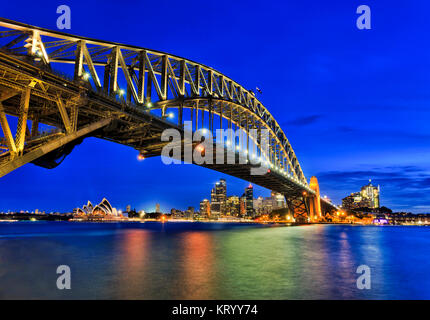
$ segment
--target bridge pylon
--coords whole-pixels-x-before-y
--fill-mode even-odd
[[[317,222],[321,220],[322,218],[321,202],[319,186],[317,178],[313,175],[310,180],[309,188],[310,187],[314,192],[315,190],[315,194],[309,197],[309,206],[310,222]]]
[[[312,175],[309,186],[314,193],[303,191],[301,195],[297,195],[294,197],[289,196],[285,194],[286,203],[289,210],[292,215],[297,223],[311,223],[320,222],[323,218],[321,206],[321,201],[318,181],[316,177]]]

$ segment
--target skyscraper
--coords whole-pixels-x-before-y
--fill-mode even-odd
[[[227,199],[227,205],[226,207],[227,215],[234,216],[238,216],[240,212],[240,201],[238,196],[229,196]]]
[[[361,188],[361,196],[369,201],[370,205],[369,207],[372,208],[379,208],[380,206],[380,198],[379,200],[380,188],[378,184],[378,187],[372,185],[371,183],[371,179],[369,179],[369,184],[366,185]]]
[[[157,203],[156,206],[156,213],[161,213],[160,206],[161,205]]]
[[[253,203],[253,207],[255,211],[256,214],[259,215],[264,213],[263,210],[263,204],[264,198],[261,196],[257,197],[259,198],[254,199]]]
[[[362,187],[360,192],[350,193],[352,194],[342,200],[342,207],[346,209],[363,208],[363,207],[374,208],[380,208],[380,189],[379,184],[377,187],[372,185],[370,179],[368,184]]]
[[[214,217],[218,217],[226,214],[226,202],[227,198],[226,193],[227,195],[226,180],[224,179],[220,179],[212,190],[211,193],[211,216]]]
[[[245,189],[245,193],[244,193],[246,201],[245,207],[246,209],[246,215],[252,217],[250,216],[254,216],[253,203],[253,187],[250,183],[249,186]]]
[[[205,199],[200,202],[200,215],[203,217],[209,218],[211,215],[211,205],[209,200],[207,199]]]
[[[246,215],[246,198],[244,193],[240,198],[240,216],[242,217]]]
[[[285,198],[284,195],[272,191],[271,193],[271,197],[273,200],[273,208],[276,209],[285,208],[286,206]]]

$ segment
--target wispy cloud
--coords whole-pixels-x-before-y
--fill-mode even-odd
[[[426,208],[430,206],[430,172],[425,168],[408,165],[403,166],[370,167],[365,170],[335,171],[323,172],[318,175],[319,180],[326,190],[329,190],[338,196],[338,201],[347,195],[352,192],[359,191],[360,187],[367,183],[368,179],[372,179],[372,183],[381,185],[381,193],[382,205],[388,206],[396,210],[409,210],[415,212],[421,212]]]
[[[313,115],[302,117],[297,118],[284,123],[287,126],[304,126],[312,124],[316,122],[324,116],[316,113],[315,115]]]

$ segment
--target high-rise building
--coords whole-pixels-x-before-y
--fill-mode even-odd
[[[211,216],[213,217],[217,217],[222,216],[226,214],[226,205],[227,195],[226,197],[227,191],[226,183],[225,179],[220,179],[212,190],[211,193]]]
[[[131,210],[131,205],[127,205],[126,208],[126,212],[130,212]]]
[[[374,186],[371,184],[371,180],[369,180],[369,184],[362,187],[360,192],[351,193],[350,195],[342,199],[342,207],[346,209],[351,209],[367,207],[368,208],[380,208],[380,186]]]
[[[253,187],[250,183],[249,185],[245,190],[245,194],[244,192],[246,204],[245,202],[246,214],[248,216],[254,216],[253,203]]]
[[[255,213],[259,215],[264,214],[268,214],[272,212],[273,210],[277,209],[286,208],[286,205],[285,198],[282,194],[278,193],[272,191],[271,196],[265,198],[261,197],[261,196],[255,199],[254,200],[254,209]]]
[[[261,196],[259,196],[259,197],[253,200],[253,205],[254,211],[255,211],[257,215],[263,214],[263,206],[264,198]]]
[[[369,179],[369,184],[366,185],[361,188],[361,196],[369,201],[370,205],[369,207],[372,208],[379,208],[380,206],[380,196],[379,198],[380,190],[380,186],[378,185],[377,187],[372,185],[371,183],[371,179]]]
[[[226,214],[230,216],[239,216],[240,212],[240,201],[238,196],[229,196],[227,199],[226,209],[227,213]]]
[[[188,219],[192,219],[194,218],[195,208],[193,207],[188,207],[188,208],[185,212],[185,217]]]
[[[284,195],[272,191],[271,196],[273,200],[273,205],[275,210],[276,209],[285,208],[286,206],[285,198]]]
[[[246,198],[245,193],[244,196],[243,194],[241,198],[240,196],[240,216],[242,217],[246,215]]]
[[[161,205],[157,203],[156,206],[156,213],[161,213],[160,206]]]
[[[207,217],[208,219],[211,215],[211,205],[209,200],[207,199],[205,199],[200,202],[200,215],[203,217]]]

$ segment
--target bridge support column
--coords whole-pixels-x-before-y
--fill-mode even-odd
[[[317,178],[313,175],[310,180],[310,184],[309,185],[312,190],[315,191],[315,195],[310,196],[309,198],[310,218],[311,222],[316,222],[321,221],[322,217],[321,204],[319,186]]]
[[[307,199],[304,195],[303,197],[299,197],[289,198],[285,197],[286,199],[287,206],[294,218],[296,223],[308,223],[309,211],[309,206],[307,202]]]

